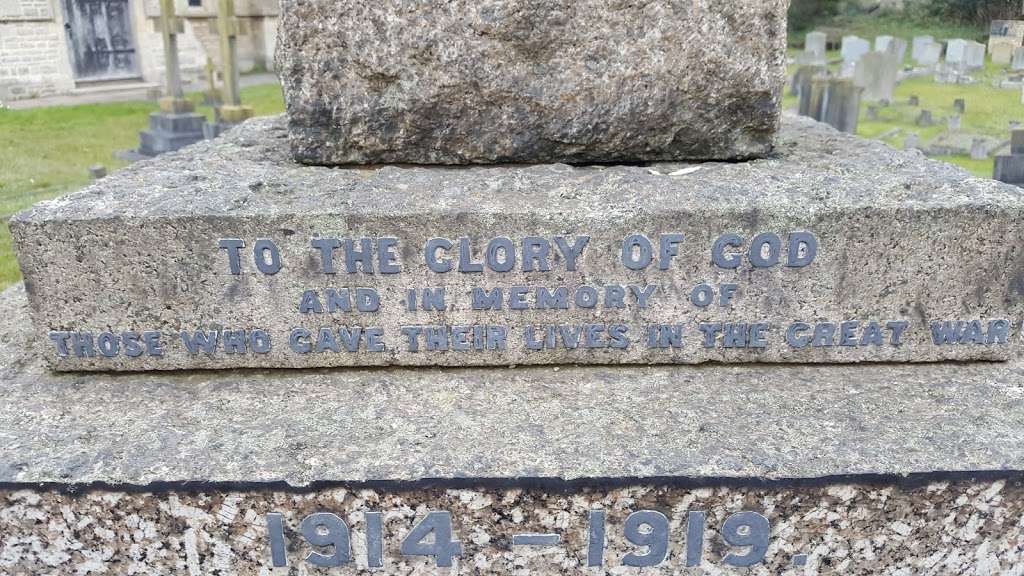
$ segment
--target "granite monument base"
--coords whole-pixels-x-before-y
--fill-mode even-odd
[[[32,309],[37,345],[56,370],[128,371],[221,368],[306,368],[348,366],[483,366],[589,364],[916,362],[1010,359],[1024,352],[1020,332],[1024,309],[1024,195],[1018,187],[975,178],[958,168],[840,133],[808,119],[786,117],[772,158],[741,163],[657,164],[642,166],[516,165],[456,168],[411,166],[329,168],[300,165],[291,159],[283,118],[252,119],[219,139],[128,167],[77,193],[36,205],[14,217],[10,226]]]
[[[438,574],[535,574],[854,575],[895,574],[1019,574],[1024,506],[1024,362],[917,365],[596,367],[178,372],[119,374],[50,373],[31,348],[24,291],[19,285],[0,295],[0,394],[0,515],[0,569],[6,574]]]

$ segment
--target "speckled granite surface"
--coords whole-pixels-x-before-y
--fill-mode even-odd
[[[1018,480],[928,482],[918,486],[843,484],[817,486],[723,487],[692,488],[652,485],[562,490],[503,488],[430,488],[408,491],[335,487],[306,493],[220,490],[152,493],[92,492],[77,495],[21,490],[0,491],[0,573],[16,576],[91,574],[277,575],[334,574],[655,574],[776,576],[835,575],[960,575],[1018,576],[1024,573],[1024,488]],[[351,562],[339,568],[315,569],[302,559],[312,550],[296,532],[303,516],[323,512],[338,514],[350,528]],[[399,543],[428,510],[449,511],[453,520],[453,539],[461,542],[463,552],[450,569],[438,569],[430,558],[400,556]],[[640,569],[622,566],[624,555],[644,551],[623,538],[625,517],[638,510],[657,510],[669,520],[668,557],[657,566]],[[749,568],[732,568],[722,560],[727,553],[744,554],[744,549],[727,547],[719,533],[727,516],[740,511],[759,512],[769,520],[771,529],[764,561]],[[587,568],[588,511],[605,510],[606,543],[601,568]],[[700,566],[684,568],[688,511],[707,512]],[[383,566],[372,571],[367,568],[366,511],[383,512]],[[273,569],[265,519],[269,511],[283,514],[288,567]],[[537,548],[511,545],[511,535],[529,532],[560,534],[559,546]],[[807,554],[805,566],[793,566],[794,556]]]
[[[391,162],[446,163],[626,161],[690,158],[741,158],[766,154],[777,125],[785,68],[786,0],[686,0],[630,2],[595,0],[449,0],[444,2],[399,0],[309,0],[282,2],[275,68],[280,75],[291,120],[295,156],[304,162],[333,164]]]

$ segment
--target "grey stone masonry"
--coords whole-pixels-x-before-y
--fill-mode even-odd
[[[1024,362],[858,365],[623,366],[299,371],[280,370],[70,374],[51,372],[31,346],[24,292],[17,286],[0,296],[0,392],[5,400],[0,405],[0,483],[146,486],[155,483],[279,483],[299,488],[319,482],[416,481],[435,479],[515,479],[757,478],[762,480],[1024,469]]]
[[[219,139],[114,173],[78,193],[38,205],[13,217],[10,228],[30,293],[39,345],[58,370],[109,370],[376,365],[488,365],[584,363],[811,362],[1005,360],[1018,351],[1024,265],[1020,226],[1024,202],[1019,190],[792,117],[781,134],[778,156],[749,163],[592,167],[555,165],[460,168],[393,167],[346,169],[302,166],[289,158],[284,121],[275,118],[248,122]]]
[[[225,576],[322,573],[309,559],[349,552],[337,573],[551,575],[637,572],[638,542],[666,543],[641,572],[652,575],[687,573],[726,576],[777,574],[874,576],[881,573],[1012,574],[1024,563],[1022,548],[1024,367],[1021,362],[906,365],[555,367],[471,369],[186,372],[63,374],[50,372],[31,346],[26,295],[19,284],[0,295],[0,483],[0,528],[6,547],[0,561],[3,574],[217,574]],[[439,569],[439,557],[410,554],[403,544],[430,513],[439,511],[451,524],[452,567]],[[332,535],[346,534],[338,548],[312,546],[309,525],[326,514],[337,518]],[[725,527],[740,520],[767,528],[756,532],[757,551],[749,551]],[[659,521],[668,526],[650,538],[626,528],[640,518]],[[523,546],[523,534],[548,534],[549,546]],[[751,566],[735,561],[753,554]],[[380,531],[370,527],[378,512]]]
[[[375,365],[490,365],[584,363],[811,362],[1005,360],[1019,351],[1024,243],[1018,223],[1024,211],[1020,189],[970,177],[960,169],[836,132],[816,122],[788,117],[776,157],[752,162],[575,167],[558,165],[457,168],[391,167],[347,169],[302,166],[290,159],[284,122],[276,117],[247,122],[224,137],[121,170],[76,193],[37,205],[12,219],[12,233],[32,305],[36,344],[57,370],[118,370]]]
[[[406,0],[284,0],[275,66],[284,86],[294,157],[302,163],[333,165],[391,163],[440,164],[669,161],[687,159],[736,159],[766,156],[777,131],[785,72],[786,0],[726,0],[711,2],[610,3],[600,0],[458,0],[451,2],[416,2],[413,9]]]

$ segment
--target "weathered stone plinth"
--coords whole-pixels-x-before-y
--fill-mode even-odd
[[[596,0],[557,0],[541,3],[525,0],[461,0],[443,3],[366,0],[284,1],[275,66],[283,81],[295,158],[313,164],[413,163],[438,164],[525,162],[620,162],[750,158],[768,154],[777,128],[785,66],[786,0],[614,3]]]
[[[25,298],[19,286],[0,295],[0,483],[0,529],[5,547],[0,569],[7,574],[150,573],[272,574],[273,557],[267,520],[279,513],[289,569],[314,571],[303,559],[314,549],[298,534],[302,520],[311,514],[334,513],[350,526],[351,561],[339,573],[368,568],[368,512],[382,512],[380,574],[437,574],[436,559],[400,554],[400,543],[429,511],[448,511],[462,554],[454,559],[450,574],[588,574],[623,570],[625,555],[643,553],[624,536],[627,517],[645,509],[666,515],[668,556],[645,574],[678,574],[696,540],[687,533],[692,511],[706,513],[699,563],[685,572],[694,575],[942,573],[1010,574],[1021,562],[1024,449],[1024,367],[1019,360],[1007,363],[859,366],[605,367],[573,368],[263,371],[126,374],[53,374],[32,351]],[[743,512],[762,515],[771,525],[763,561],[748,569],[730,565],[724,557],[747,553],[722,541],[726,518]],[[590,568],[590,512],[605,512],[602,568]],[[513,546],[513,534],[556,534],[558,546]]]
[[[811,362],[1004,360],[1019,352],[1024,268],[1024,199],[1019,188],[971,177],[955,167],[837,133],[814,122],[793,118],[782,133],[777,157],[746,163],[597,167],[541,166],[339,169],[301,166],[290,160],[281,119],[250,120],[221,139],[118,172],[78,193],[38,205],[14,218],[11,229],[29,290],[38,346],[58,370],[117,370],[368,365],[489,365],[579,363]]]

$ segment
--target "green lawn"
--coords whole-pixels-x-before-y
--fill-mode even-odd
[[[135,148],[138,144],[138,132],[147,126],[149,113],[158,109],[152,101],[39,108],[22,110],[0,109],[0,196],[0,218],[5,223],[0,228],[0,289],[18,280],[20,275],[12,250],[6,221],[14,213],[40,200],[51,198],[80,187],[89,181],[88,166],[101,163],[111,171],[125,164],[112,156],[115,151]],[[242,91],[243,102],[254,107],[258,116],[283,111],[283,99],[277,84],[246,87]],[[199,110],[212,118],[212,108],[199,106]],[[198,102],[202,97],[193,93],[190,97]]]
[[[962,119],[961,132],[995,137],[1002,141],[1009,139],[1010,121],[1024,122],[1024,108],[1019,90],[995,88],[992,83],[1003,76],[1005,67],[988,63],[985,69],[970,74],[978,81],[970,85],[938,84],[929,76],[906,80],[897,86],[892,106],[880,108],[878,121],[867,120],[867,105],[863,103],[857,135],[882,140],[900,149],[908,133],[917,133],[925,144],[947,130],[946,117],[954,114],[953,103],[956,98],[964,98],[968,107]],[[929,19],[863,14],[851,16],[839,16],[823,22],[812,28],[835,32],[840,35],[853,34],[869,40],[882,35],[898,36],[910,42],[914,36],[931,35],[938,40],[961,38],[987,42],[988,29]],[[945,156],[936,158],[959,165],[980,177],[992,177],[994,160],[973,160],[968,156]],[[914,123],[923,108],[931,111],[937,123],[930,127],[919,127]],[[790,36],[791,55],[796,56],[802,47],[805,31]],[[796,99],[787,95],[785,102],[786,109],[796,109]],[[920,107],[909,107],[908,98],[916,94],[920,100]],[[831,51],[828,58],[833,61],[841,57],[839,51]],[[911,63],[908,45],[907,63]]]
[[[868,121],[864,107],[858,131],[860,135],[871,138],[877,138],[894,128],[903,129],[899,135],[883,139],[895,147],[901,147],[907,134],[911,132],[918,133],[923,143],[948,130],[943,118],[955,114],[953,103],[956,98],[963,98],[966,103],[966,111],[962,118],[961,132],[992,136],[1000,140],[1009,140],[1011,120],[1024,123],[1024,108],[1019,90],[998,89],[985,82],[969,85],[936,84],[930,77],[911,79],[903,82],[896,88],[894,105],[879,109],[879,121]],[[990,158],[986,160],[973,160],[964,156],[940,158],[964,167],[979,176],[992,178],[994,161]],[[931,110],[938,124],[925,128],[916,126],[915,121],[921,109]],[[918,95],[921,105],[913,108],[907,104],[910,95]]]
[[[862,104],[857,134],[867,138],[880,139],[897,148],[902,148],[906,136],[912,132],[918,134],[923,145],[948,130],[946,118],[954,114],[953,101],[959,98],[965,99],[966,111],[962,118],[961,132],[989,136],[1005,141],[1009,139],[1011,121],[1024,122],[1024,105],[1021,101],[1021,92],[1017,89],[1000,89],[992,84],[1003,76],[1004,66],[988,62],[985,68],[971,73],[977,82],[969,85],[939,84],[930,75],[906,80],[897,85],[892,105],[880,108],[878,120],[872,121],[867,119],[867,102]],[[945,156],[935,158],[961,166],[980,177],[992,178],[994,159],[973,160],[968,156]],[[932,111],[935,124],[929,127],[918,127],[915,122],[920,112],[925,109]],[[794,111],[797,106],[796,98],[788,95],[788,87],[783,107]],[[910,95],[918,95],[921,106],[913,107],[908,105]],[[828,54],[831,61],[841,58],[838,52]],[[894,135],[889,135],[897,127],[900,131]],[[798,51],[794,49],[789,52],[794,56]],[[790,75],[797,67],[790,66]]]

